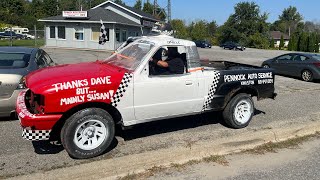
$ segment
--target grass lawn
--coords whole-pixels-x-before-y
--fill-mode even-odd
[[[12,46],[19,46],[28,47],[39,47],[44,45],[45,41],[44,39],[38,39],[36,40],[37,44],[36,46],[35,45],[35,40],[13,40],[12,42]],[[10,40],[6,39],[4,40],[0,40],[0,46],[10,46]]]

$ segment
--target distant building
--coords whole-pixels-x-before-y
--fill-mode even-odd
[[[38,20],[45,23],[45,38],[47,47],[81,48],[84,49],[99,49],[114,50],[121,45],[122,42],[126,41],[129,36],[140,36],[143,34],[148,34],[154,25],[158,20],[150,14],[134,9],[134,8],[117,4],[112,1],[107,1],[87,11],[67,11],[60,15]],[[108,33],[108,41],[103,45],[98,45],[101,24],[100,19],[105,26]]]
[[[283,36],[284,40],[284,47],[288,47],[289,42],[290,38],[288,35],[283,33],[279,31],[270,31],[270,38],[273,39],[274,39],[275,47],[279,47],[280,45],[281,36]]]

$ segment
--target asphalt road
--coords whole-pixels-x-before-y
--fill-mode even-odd
[[[255,102],[256,108],[256,114],[251,123],[247,128],[239,130],[230,129],[224,126],[221,122],[221,113],[211,113],[202,115],[171,119],[136,126],[132,129],[123,131],[119,130],[116,139],[113,143],[109,152],[97,158],[89,160],[77,160],[71,159],[61,145],[50,144],[42,142],[33,142],[27,141],[21,138],[21,132],[18,120],[2,118],[0,122],[0,177],[14,176],[34,172],[39,172],[51,169],[73,165],[101,159],[124,156],[128,154],[132,154],[174,146],[178,146],[187,147],[198,141],[238,134],[249,131],[256,131],[260,129],[280,127],[293,123],[303,123],[307,121],[312,121],[314,116],[318,116],[320,112],[320,83],[314,83],[304,82],[300,80],[280,76],[276,76],[276,92],[279,94],[276,100],[266,100]],[[243,52],[225,50],[215,47],[212,49],[200,49],[200,55],[214,60],[228,60],[251,64],[260,64],[265,59],[273,57],[285,53],[281,51],[268,51],[249,49]],[[57,63],[71,63],[87,61],[93,61],[108,56],[109,52],[98,52],[69,50],[47,49],[47,51]]]
[[[318,180],[320,176],[319,166],[320,168],[320,143],[319,139],[315,139],[293,149],[284,149],[280,150],[276,153],[269,153],[262,155],[247,154],[227,156],[228,165],[224,166],[216,163],[205,163],[205,162],[189,166],[181,170],[176,170],[170,169],[155,175],[147,179],[152,180],[165,180],[192,179],[211,180],[213,179],[220,180],[283,180],[287,179],[294,180]]]

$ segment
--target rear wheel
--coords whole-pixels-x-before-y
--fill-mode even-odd
[[[243,93],[241,93],[232,98],[227,105],[223,112],[223,116],[226,123],[228,125],[233,128],[238,129],[246,127],[250,122],[253,116],[254,110],[254,103],[250,95]]]
[[[91,158],[99,155],[106,151],[109,146],[114,138],[115,131],[114,122],[110,114],[103,109],[95,108],[88,108],[79,111],[67,119],[61,131],[61,140],[64,147],[70,156],[74,158],[80,159]]]
[[[302,80],[309,82],[313,80],[313,76],[312,72],[308,70],[304,70],[303,72],[302,70],[301,76]]]

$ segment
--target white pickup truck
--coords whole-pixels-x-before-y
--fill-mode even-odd
[[[266,98],[274,98],[274,74],[272,69],[268,69],[224,61],[217,62],[209,61],[201,63],[195,43],[187,40],[178,39],[168,36],[160,35],[139,38],[104,60],[94,62],[55,66],[39,70],[27,76],[25,82],[26,90],[21,92],[17,101],[17,112],[23,131],[23,137],[29,140],[51,140],[58,137],[71,157],[76,158],[89,158],[100,155],[107,149],[114,138],[116,124],[126,127],[141,123],[170,118],[198,114],[209,111],[222,111],[225,122],[232,128],[242,128],[247,126],[253,117],[255,108],[252,98],[254,95],[258,100]],[[154,68],[155,64],[150,61],[158,49],[176,48],[184,65],[183,73],[178,74],[156,75]]]

